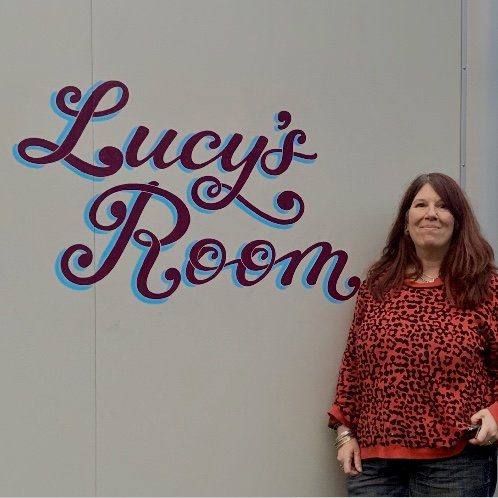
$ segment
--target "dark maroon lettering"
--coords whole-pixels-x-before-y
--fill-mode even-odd
[[[311,161],[317,159],[317,154],[305,154],[293,151],[295,142],[301,145],[306,142],[306,134],[301,130],[293,130],[285,136],[282,148],[276,148],[267,150],[261,157],[261,169],[267,174],[271,176],[278,176],[286,171],[296,156],[298,159]],[[273,154],[280,156],[280,160],[275,167],[271,168],[267,164],[268,157]]]
[[[167,130],[160,139],[158,143],[148,155],[141,159],[138,158],[138,151],[140,147],[149,134],[149,129],[144,126],[139,126],[131,139],[125,152],[125,159],[127,164],[132,167],[138,167],[145,163],[151,159],[156,167],[159,169],[164,169],[175,163],[179,158],[177,157],[171,161],[168,162],[163,159],[169,147],[177,135],[176,131],[171,129]]]
[[[337,289],[338,280],[343,271],[348,259],[348,255],[345,251],[341,250],[332,251],[332,247],[330,243],[326,242],[317,242],[304,251],[294,250],[276,260],[276,264],[288,259],[290,260],[285,270],[281,276],[280,282],[283,286],[287,286],[291,284],[295,272],[298,266],[304,258],[316,249],[320,249],[318,256],[309,270],[306,276],[306,282],[310,285],[315,285],[324,266],[329,261],[336,257],[336,261],[331,263],[333,265],[327,283],[327,293],[333,300],[341,302],[350,299],[358,290],[362,280],[355,276],[348,278],[347,283],[352,289],[350,293],[346,295],[340,294]]]
[[[146,269],[150,270],[151,260],[156,258],[157,243],[161,247],[173,243],[180,239],[187,230],[190,223],[190,214],[184,203],[175,195],[159,187],[156,181],[148,184],[126,184],[112,187],[96,198],[89,211],[89,221],[97,229],[102,231],[111,232],[121,227],[119,235],[100,266],[93,275],[83,277],[75,274],[70,267],[70,262],[73,257],[77,257],[77,261],[80,267],[84,269],[88,268],[94,259],[91,249],[84,245],[78,244],[69,247],[64,253],[60,262],[62,275],[70,282],[77,285],[87,285],[96,283],[109,274],[116,265],[132,237],[135,242],[141,246],[150,248],[150,254],[147,260]],[[160,197],[173,207],[177,221],[171,232],[156,242],[155,236],[143,241],[143,233],[151,233],[136,229],[143,211],[152,196]],[[129,210],[123,201],[119,200],[113,202],[110,206],[110,213],[116,219],[108,224],[101,223],[97,217],[98,210],[108,198],[118,192],[139,193]],[[146,274],[144,270],[140,275],[137,287],[142,290],[146,288]],[[173,274],[173,290],[178,286],[180,279],[180,274]],[[172,276],[171,271],[168,276]]]
[[[197,285],[209,282],[217,276],[222,270],[225,265],[226,257],[226,252],[224,247],[220,242],[215,239],[202,239],[194,244],[190,249],[189,258],[186,267],[185,272],[187,280],[191,283]],[[204,278],[199,278],[196,274],[196,270],[208,275]],[[209,265],[202,261],[209,258],[216,263]]]
[[[227,263],[226,266],[236,264],[235,274],[238,282],[243,286],[252,286],[264,279],[271,270],[275,262],[275,248],[271,243],[265,240],[255,240],[246,244],[242,249],[239,258]],[[245,277],[247,273],[253,274],[255,278],[249,279]]]
[[[175,268],[168,268],[163,274],[165,280],[170,283],[169,288],[162,292],[155,292],[149,289],[148,284],[148,277],[157,258],[161,250],[162,243],[153,232],[146,230],[138,230],[134,235],[134,240],[143,245],[148,247],[144,258],[138,270],[136,281],[136,286],[139,293],[146,301],[163,300],[167,298],[175,292],[179,285],[181,280],[181,274],[179,270]]]
[[[127,86],[118,81],[108,81],[97,86],[83,104],[80,110],[70,109],[65,102],[67,95],[72,104],[79,102],[81,98],[81,92],[78,88],[71,86],[66,87],[60,90],[56,98],[56,105],[61,112],[74,118],[69,130],[59,143],[53,142],[40,138],[27,138],[18,143],[17,150],[20,157],[25,161],[32,164],[44,165],[64,160],[77,170],[84,174],[99,178],[110,176],[119,170],[123,162],[122,152],[115,147],[107,146],[100,150],[99,159],[104,166],[96,166],[76,156],[72,152],[90,121],[94,118],[109,116],[119,111],[126,105],[129,96]],[[117,103],[110,108],[97,111],[97,107],[105,95],[113,90],[119,90],[120,94]],[[50,152],[43,156],[33,156],[29,154],[28,149],[33,147],[40,148]]]
[[[211,130],[203,130],[186,136],[171,155],[174,141],[179,139],[175,129],[164,130],[149,152],[140,151],[151,131],[145,126],[138,126],[129,133],[122,150],[109,144],[98,152],[98,164],[82,159],[73,153],[90,123],[111,118],[126,106],[129,96],[127,85],[118,81],[108,81],[91,88],[85,97],[76,86],[66,86],[59,91],[53,101],[53,110],[68,122],[56,141],[33,137],[22,140],[14,149],[14,156],[23,164],[41,166],[57,162],[65,162],[83,176],[103,179],[117,173],[125,160],[128,167],[137,168],[150,161],[159,171],[177,163],[189,171],[198,171],[216,162],[222,172],[237,173],[236,179],[229,184],[212,175],[204,175],[194,180],[188,193],[194,206],[203,211],[218,211],[233,203],[261,222],[277,228],[288,228],[301,219],[305,208],[304,201],[296,191],[288,190],[276,194],[272,202],[278,214],[270,213],[248,200],[242,191],[256,168],[265,178],[275,178],[287,171],[293,162],[313,162],[318,155],[300,152],[298,148],[306,143],[306,133],[300,129],[289,129],[292,121],[291,113],[283,109],[276,115],[277,131],[281,132],[278,146],[267,149],[270,139],[264,135],[255,136],[244,153],[238,153],[244,139],[242,133],[231,133],[223,142],[219,134]],[[83,244],[74,244],[64,250],[57,262],[57,275],[67,286],[84,288],[105,278],[115,268],[131,241],[142,253],[133,272],[133,290],[136,296],[146,302],[162,302],[174,293],[181,283],[182,273],[178,268],[170,267],[160,273],[161,280],[168,287],[153,291],[148,283],[160,254],[183,237],[190,225],[190,213],[186,204],[175,194],[160,187],[158,182],[152,181],[146,184],[128,183],[111,187],[95,198],[89,207],[88,222],[97,233],[115,233],[96,265],[92,249]],[[247,287],[260,283],[277,265],[283,265],[276,284],[282,288],[291,284],[296,271],[306,257],[313,257],[303,271],[303,285],[314,286],[328,262],[328,268],[323,278],[323,292],[331,301],[340,302],[350,299],[359,289],[360,279],[353,275],[343,282],[349,293],[343,294],[337,288],[349,257],[344,250],[333,250],[329,242],[318,242],[303,251],[294,250],[277,259],[275,246],[267,240],[259,239],[245,243],[234,259],[227,261],[226,249],[221,242],[213,238],[205,238],[191,245],[183,265],[185,284],[200,285],[211,281],[225,269],[230,269],[236,285]],[[144,210],[152,200],[162,203],[171,212],[172,229],[161,237],[140,224]],[[102,109],[102,101],[112,93],[118,92],[114,105]],[[128,205],[122,199],[111,200],[117,194],[127,194],[132,197]],[[201,146],[210,151],[207,160],[205,150],[199,154]]]

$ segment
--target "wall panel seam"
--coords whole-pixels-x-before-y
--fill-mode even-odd
[[[97,492],[98,488],[97,481],[98,470],[97,453],[98,436],[97,431],[98,424],[97,405],[97,295],[97,284],[95,283],[93,287],[94,307],[94,393],[94,481],[93,485],[94,491],[94,496],[97,496]],[[89,0],[90,6],[90,52],[91,74],[91,84],[92,88],[95,83],[94,66],[93,19],[93,0]],[[94,275],[96,272],[96,237],[95,226],[93,229],[93,243],[94,265]],[[93,119],[91,123],[92,143],[92,157],[94,156],[95,146],[95,124]],[[95,198],[95,177],[92,180],[92,198]]]
[[[460,162],[459,166],[460,174],[460,185],[465,191],[466,187],[466,170],[467,166],[466,161],[466,137],[467,115],[467,25],[468,21],[467,10],[467,0],[461,0],[461,56],[460,79]]]

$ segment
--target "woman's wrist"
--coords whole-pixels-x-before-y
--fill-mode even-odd
[[[339,436],[343,433],[348,431],[351,432],[351,429],[348,427],[344,425],[339,425],[341,426],[338,426],[336,430],[337,430],[337,436]]]
[[[337,436],[335,440],[334,445],[337,450],[352,440],[356,438],[355,437],[352,430],[346,426],[342,425],[337,428]]]

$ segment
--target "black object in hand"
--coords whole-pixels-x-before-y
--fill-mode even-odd
[[[475,424],[470,426],[465,430],[465,438],[467,439],[471,439],[476,438],[481,428],[481,425],[479,424]]]

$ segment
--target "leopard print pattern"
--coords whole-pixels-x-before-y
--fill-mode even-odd
[[[463,310],[449,304],[443,285],[427,287],[415,287],[405,284],[401,290],[394,291],[382,302],[374,299],[363,284],[360,290],[339,376],[335,403],[352,426],[362,447],[400,445],[407,448],[451,448],[463,437],[474,413],[493,404],[498,398],[498,296],[498,278],[494,275],[491,282],[492,290],[491,297],[474,310]]]

